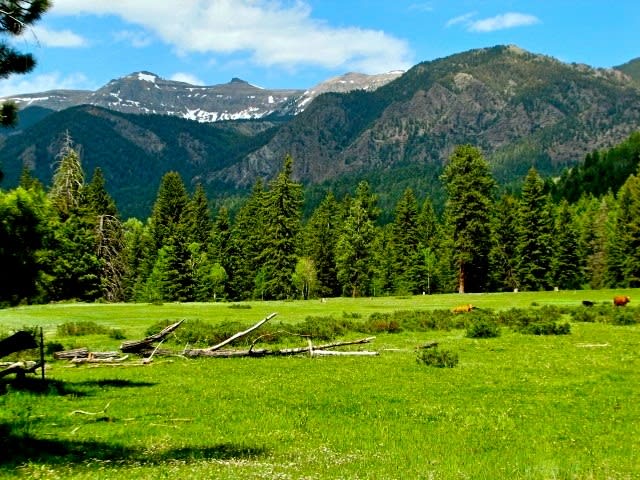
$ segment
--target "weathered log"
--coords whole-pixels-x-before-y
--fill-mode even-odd
[[[120,349],[123,353],[139,353],[144,350],[148,350],[153,348],[150,344],[162,340],[180,326],[184,321],[184,319],[164,328],[161,332],[147,337],[141,340],[133,341],[126,341],[121,344]]]
[[[300,354],[326,350],[342,346],[370,343],[376,337],[368,337],[366,338],[350,341],[335,342],[318,346],[310,349],[309,346],[275,350],[259,349],[237,350],[216,350],[212,351],[208,349],[199,349],[185,350],[184,355],[188,357],[193,357],[202,356],[228,358],[239,357],[283,356]]]
[[[343,351],[321,350],[313,350],[312,356],[375,356],[379,355],[379,352],[373,351]]]
[[[70,360],[70,362],[75,364],[94,363],[115,363],[122,362],[128,359],[129,355],[125,355],[121,357],[112,357],[112,356],[100,358],[96,357],[90,355],[90,356],[83,358],[75,358]]]
[[[36,369],[40,368],[43,365],[39,362],[31,361],[27,361],[25,362],[15,362],[8,365],[5,369],[0,371],[0,378],[11,374],[15,374],[19,378],[23,378],[26,373],[34,373]]]
[[[89,350],[85,347],[70,350],[55,352],[53,355],[55,359],[64,359],[69,360],[75,358],[86,358],[89,354]]]

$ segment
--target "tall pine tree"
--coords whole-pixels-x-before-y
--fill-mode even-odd
[[[490,226],[493,204],[494,182],[488,165],[477,148],[469,145],[463,145],[456,147],[442,176],[447,194],[445,213],[449,238],[451,243],[451,260],[455,270],[457,288],[460,293],[484,291],[488,287],[489,275]]]
[[[552,248],[553,222],[550,199],[544,188],[544,183],[536,169],[532,167],[525,178],[522,190],[519,219],[519,239],[517,252],[518,260],[518,279],[520,287],[526,290],[541,290],[549,288],[551,284],[552,261],[553,255]]]
[[[335,250],[339,231],[342,224],[342,213],[340,204],[335,198],[332,192],[329,192],[310,218],[305,229],[305,252],[313,261],[316,271],[316,290],[320,296],[325,297],[340,296],[340,289],[336,272],[336,265]]]
[[[302,186],[292,180],[293,160],[289,155],[285,157],[283,169],[271,184],[265,199],[264,220],[266,234],[264,248],[260,256],[266,275],[265,293],[267,298],[284,299],[293,297],[295,290],[293,283],[293,275],[295,271],[300,249],[302,194]]]
[[[393,223],[392,231],[393,283],[397,293],[419,293],[420,289],[419,280],[419,271],[423,260],[420,249],[419,209],[417,201],[412,189],[407,188],[398,202],[396,208],[395,218]]]

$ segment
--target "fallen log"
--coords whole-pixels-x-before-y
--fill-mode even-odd
[[[313,350],[311,356],[375,356],[379,355],[379,352],[373,351],[343,351],[321,350]]]
[[[60,360],[66,360],[85,359],[89,358],[100,359],[116,358],[120,356],[120,352],[116,351],[96,352],[91,352],[85,347],[80,348],[66,351],[55,352],[53,355],[55,359]]]
[[[41,362],[29,361],[24,362],[15,362],[8,365],[6,364],[2,364],[8,367],[0,371],[0,378],[12,374],[16,374],[16,378],[24,378],[26,373],[34,373],[36,369],[41,368],[42,365]]]
[[[115,357],[111,356],[105,357],[99,358],[101,357],[95,357],[90,355],[90,356],[83,358],[75,358],[70,360],[70,362],[75,364],[94,363],[115,363],[122,362],[128,359],[129,355],[125,355],[121,357]],[[100,353],[99,351],[95,353]],[[105,353],[110,353],[109,351]]]
[[[376,337],[368,337],[366,338],[350,341],[335,342],[314,347],[306,346],[275,350],[261,349],[233,350],[220,350],[198,349],[185,350],[184,355],[188,357],[196,357],[201,356],[227,358],[240,357],[284,356],[301,354],[313,352],[314,353],[319,350],[324,351],[337,347],[369,343]],[[352,352],[342,352],[347,354]]]
[[[184,321],[184,319],[164,328],[161,332],[147,337],[141,340],[133,341],[126,341],[121,344],[120,349],[123,353],[139,353],[145,350],[153,349],[152,343],[162,340],[180,326]]]
[[[54,359],[58,360],[63,359],[70,360],[76,358],[87,358],[89,354],[88,348],[84,347],[70,350],[55,352],[53,355]]]
[[[277,313],[272,313],[248,329],[244,331],[237,333],[220,343],[211,347],[203,349],[210,352],[215,351],[239,338],[240,338],[252,332],[277,315]]]

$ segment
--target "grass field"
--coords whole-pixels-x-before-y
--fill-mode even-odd
[[[503,327],[501,337],[486,339],[465,338],[465,330],[385,333],[364,348],[380,351],[379,357],[292,357],[213,359],[156,358],[151,365],[69,367],[65,362],[51,362],[45,386],[35,380],[19,386],[9,381],[0,397],[0,477],[110,479],[120,478],[283,479],[553,479],[640,479],[640,324],[623,326],[573,322],[570,335],[528,336]],[[47,341],[61,341],[66,347],[87,346],[93,349],[115,349],[122,342],[105,335],[57,337],[57,325],[72,321],[88,321],[124,331],[128,339],[142,338],[149,326],[163,320],[185,319],[216,323],[236,320],[249,325],[276,311],[278,321],[293,324],[311,316],[369,315],[378,312],[442,309],[468,302],[486,309],[527,308],[548,305],[578,308],[582,299],[611,304],[612,291],[567,292],[432,296],[316,301],[247,303],[250,308],[229,308],[231,304],[99,305],[67,304],[0,309],[0,331],[43,325]],[[435,368],[416,363],[416,347],[432,340],[460,356],[456,368]],[[623,292],[640,301],[640,290]]]

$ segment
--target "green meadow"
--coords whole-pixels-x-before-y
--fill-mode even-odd
[[[122,365],[74,365],[61,361],[49,361],[46,381],[3,379],[0,395],[0,478],[91,479],[634,479],[640,478],[640,322],[626,325],[576,321],[569,315],[587,299],[603,310],[611,308],[613,293],[629,294],[633,300],[624,312],[635,312],[634,303],[640,303],[640,290],[594,291],[448,295],[296,301],[199,304],[61,304],[0,309],[0,334],[26,327],[43,326],[46,343],[58,342],[69,348],[86,346],[94,350],[116,350],[122,341],[102,332],[76,336],[61,335],[58,326],[70,322],[89,322],[125,333],[126,339],[141,339],[154,324],[182,319],[215,325],[233,321],[248,326],[276,311],[278,315],[273,321],[280,329],[303,322],[309,317],[367,319],[371,314],[442,310],[470,302],[481,310],[506,311],[513,308],[538,310],[554,305],[571,325],[569,335],[527,335],[502,324],[497,338],[467,338],[464,328],[420,331],[405,329],[377,334],[373,343],[346,349],[379,351],[376,357],[346,357],[184,358],[180,356],[159,356],[145,366],[136,357]],[[455,368],[435,368],[416,361],[419,347],[431,341],[459,356]],[[350,331],[344,338],[351,339],[368,336]],[[170,348],[180,351],[185,345],[171,344]]]

